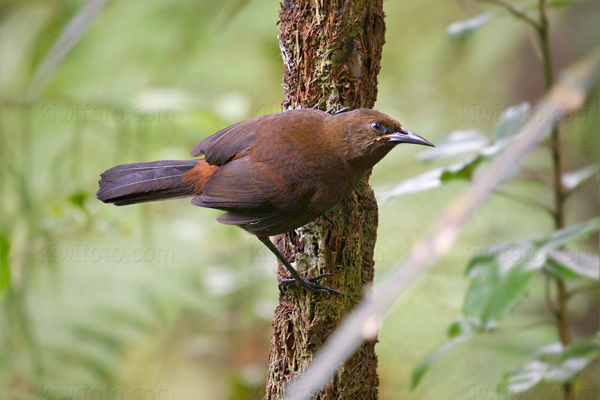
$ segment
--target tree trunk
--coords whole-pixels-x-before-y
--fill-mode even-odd
[[[282,253],[301,271],[309,276],[328,272],[334,274],[324,280],[323,284],[342,291],[345,297],[310,294],[301,289],[291,288],[280,295],[273,322],[274,331],[272,342],[265,400],[281,398],[290,379],[303,371],[315,353],[348,312],[362,299],[364,286],[373,281],[374,253],[378,214],[376,201],[367,176],[354,192],[337,207],[316,221],[294,232],[277,237],[276,244]],[[282,105],[283,109],[319,107],[322,111],[332,107],[373,108],[377,94],[377,81],[385,30],[382,0],[284,0],[279,15],[279,40],[284,66],[284,86],[286,97]],[[376,399],[378,391],[377,358],[374,351],[376,338],[365,344],[342,366],[333,379],[315,398],[320,399]],[[279,264],[278,274],[279,279],[288,277],[287,271]]]

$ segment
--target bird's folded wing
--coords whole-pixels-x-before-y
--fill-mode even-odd
[[[218,165],[222,165],[233,159],[237,155],[245,150],[254,142],[257,126],[266,119],[273,118],[278,114],[268,115],[257,117],[243,121],[228,127],[214,134],[197,144],[191,151],[191,156],[194,157],[205,155],[205,159],[209,164]]]
[[[229,162],[223,165],[215,172],[204,186],[201,194],[192,200],[193,205],[230,211],[245,213],[275,213],[300,207],[309,203],[310,199],[297,193],[291,193],[280,185],[285,183],[275,181],[275,177],[269,174],[270,168],[265,168],[265,165],[251,161],[247,156]]]
[[[247,230],[248,231],[259,235],[269,231],[276,227],[285,226],[292,217],[286,214],[280,213],[266,213],[255,215],[249,215],[241,213],[227,212],[227,213],[220,215],[217,219],[220,223],[230,225],[237,225]]]

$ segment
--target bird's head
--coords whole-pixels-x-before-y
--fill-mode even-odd
[[[341,126],[340,132],[343,136],[344,140],[347,144],[346,148],[352,158],[363,159],[368,159],[370,164],[374,165],[390,151],[395,146],[402,143],[406,143],[423,145],[435,147],[434,145],[422,137],[405,128],[394,119],[385,114],[375,110],[369,109],[358,109],[338,114],[331,117],[337,119]]]

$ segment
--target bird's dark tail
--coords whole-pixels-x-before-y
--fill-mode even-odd
[[[173,160],[118,165],[102,173],[99,182],[100,188],[96,194],[97,198],[106,203],[112,203],[118,206],[186,197],[195,195],[195,188],[184,181],[184,174],[198,165],[198,160],[177,161]]]

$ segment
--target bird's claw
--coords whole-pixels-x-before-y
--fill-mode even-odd
[[[306,277],[301,275],[303,281],[299,281],[293,278],[282,279],[279,285],[281,291],[290,286],[300,286],[313,293],[323,293],[327,295],[335,294],[343,296],[345,295],[342,292],[324,285],[319,285],[317,282],[322,279],[333,275],[330,273],[325,273],[312,277]]]
[[[350,107],[344,107],[336,111],[335,108],[335,106],[331,105],[326,112],[331,115],[336,115],[350,110]]]

